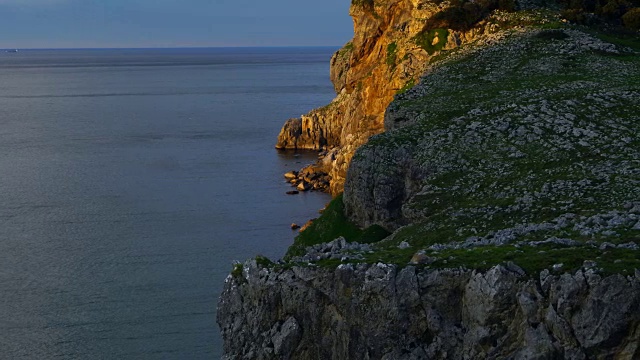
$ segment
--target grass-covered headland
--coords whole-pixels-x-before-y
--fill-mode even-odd
[[[455,50],[441,51],[420,83],[399,93],[387,111],[384,133],[373,137],[354,155],[345,197],[336,197],[318,220],[299,235],[285,257],[288,265],[335,266],[342,263],[389,263],[434,268],[457,268],[486,269],[501,263],[514,263],[532,275],[542,270],[572,271],[584,266],[606,273],[632,274],[640,265],[640,39],[637,33],[614,34],[563,22],[547,11],[544,20],[491,36]],[[395,174],[413,174],[401,204],[386,203],[381,191]],[[518,18],[539,20],[535,12],[506,13],[494,12],[485,20],[499,23],[518,22]],[[396,206],[395,217],[378,221],[383,206]],[[347,200],[358,210],[348,218],[344,208]],[[389,59],[395,57],[393,45],[386,51]],[[408,179],[398,179],[397,183],[406,184]],[[429,45],[438,43],[427,37]]]

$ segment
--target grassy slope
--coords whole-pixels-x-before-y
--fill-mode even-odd
[[[529,225],[554,224],[562,215],[573,214],[579,219],[565,227],[543,228],[521,235],[519,241],[538,241],[555,237],[574,240],[617,243],[640,242],[640,231],[631,229],[635,223],[629,220],[619,226],[599,227],[584,223],[603,213],[602,221],[609,221],[640,198],[639,178],[640,84],[640,56],[626,49],[618,53],[603,51],[597,46],[590,50],[570,52],[571,43],[566,34],[583,35],[557,30],[547,30],[531,38],[508,42],[499,47],[446,61],[424,80],[430,83],[392,104],[397,109],[420,114],[418,123],[378,137],[366,146],[393,147],[400,143],[416,144],[424,164],[434,169],[423,190],[409,202],[414,222],[380,245],[379,261],[397,255],[396,245],[405,240],[418,249],[444,243],[461,242],[475,236],[485,240],[501,230]],[[623,272],[640,267],[638,251],[621,249],[600,250],[594,246],[571,247],[554,245],[543,249],[510,246],[446,249],[432,254],[437,260],[432,266],[465,266],[481,268],[512,259],[531,271],[564,262],[566,269],[581,266],[583,260],[596,260],[605,271]],[[639,41],[601,36],[605,39],[640,48]]]
[[[344,206],[342,200],[342,195],[340,195],[332,200],[323,212],[322,216],[297,236],[294,243],[289,249],[287,253],[286,258],[303,254],[306,247],[322,243],[329,242],[339,237],[344,237],[348,242],[369,243],[379,242],[390,234],[377,225],[372,226],[364,230],[360,229],[348,220],[344,214]]]
[[[417,251],[422,250],[433,260],[429,267],[466,267],[483,269],[505,261],[514,261],[530,273],[562,263],[562,271],[578,268],[587,260],[595,260],[604,272],[629,273],[640,266],[638,250],[601,247],[602,243],[640,243],[640,231],[633,229],[637,216],[630,210],[640,199],[640,84],[640,41],[632,36],[624,38],[594,33],[604,41],[618,45],[614,47],[592,40],[584,33],[566,29],[540,31],[534,36],[516,36],[481,50],[458,51],[441,56],[439,62],[418,87],[398,97],[390,110],[418,114],[414,124],[372,138],[366,146],[392,150],[400,144],[411,144],[417,148],[418,162],[432,171],[422,190],[406,204],[412,223],[377,244],[375,253],[365,255],[368,262],[380,261],[405,265]],[[299,255],[306,246],[343,236],[352,241],[362,240],[360,232],[342,216],[341,199],[337,199],[314,225],[299,236],[288,255]],[[537,245],[531,243],[555,238],[575,241],[571,246],[550,243]],[[503,244],[490,244],[503,233],[517,235]],[[486,242],[486,246],[468,246],[469,238]],[[397,248],[402,241],[411,245],[406,249]]]

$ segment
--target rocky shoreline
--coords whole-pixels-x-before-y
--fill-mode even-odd
[[[299,171],[293,170],[284,174],[284,179],[297,189],[286,193],[294,196],[300,192],[313,191],[317,191],[328,192],[330,183],[329,180],[329,175],[314,165],[309,165],[304,167]]]
[[[640,274],[603,276],[588,268],[569,273],[544,271],[529,277],[516,264],[498,265],[485,272],[459,268],[455,269],[431,270],[414,266],[401,267],[384,264],[343,264],[334,269],[305,266],[284,267],[250,260],[243,264],[225,281],[225,288],[218,307],[218,318],[225,341],[226,359],[376,359],[399,360],[440,359],[637,359],[640,351]]]
[[[512,12],[494,11],[470,30],[426,29],[423,20],[456,5],[426,1],[382,0],[351,2],[356,29],[353,43],[334,56],[331,75],[339,95],[335,102],[299,120],[291,120],[279,145],[325,151],[320,162],[284,176],[297,191],[342,190],[317,220],[296,238],[283,260],[275,261],[260,257],[236,265],[226,280],[218,308],[218,322],[223,333],[226,359],[620,359],[640,359],[640,102],[640,38],[621,39],[560,21],[557,13],[547,9]],[[424,76],[389,94],[390,86],[406,79],[397,71],[411,63],[413,71],[426,70]],[[371,110],[388,100],[387,94],[395,100],[385,110]],[[418,43],[423,35],[429,40],[423,48]]]

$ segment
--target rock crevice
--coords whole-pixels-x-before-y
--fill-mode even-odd
[[[640,356],[638,329],[640,322],[640,278],[636,276],[601,276],[589,269],[582,269],[573,274],[552,275],[545,271],[534,280],[500,264],[485,272],[459,269],[431,270],[408,266],[404,268],[385,264],[357,265],[344,264],[334,269],[295,266],[287,270],[262,267],[254,261],[247,261],[241,275],[228,277],[218,310],[218,318],[225,340],[225,352],[229,359],[279,359],[292,357],[298,359],[484,359],[523,358],[550,359],[555,358],[578,359],[599,358],[634,359]]]
[[[287,120],[281,130],[275,147],[279,149],[302,149],[331,151],[333,155],[331,161],[324,161],[322,169],[331,175],[330,192],[335,195],[343,191],[348,166],[356,149],[367,141],[370,136],[380,133],[384,130],[384,116],[385,110],[395,95],[416,83],[429,65],[429,61],[439,51],[429,52],[415,38],[425,32],[425,26],[435,14],[447,7],[446,3],[437,4],[431,0],[378,0],[371,3],[353,2],[350,11],[354,24],[354,38],[332,56],[330,75],[337,95],[332,103],[300,117]],[[482,20],[471,29],[465,31],[443,30],[442,49],[451,49],[497,31],[498,27]]]

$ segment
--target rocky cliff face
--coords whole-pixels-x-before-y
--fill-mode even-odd
[[[350,168],[344,198],[347,215],[362,228],[376,223],[392,231],[409,224],[415,229],[422,227],[448,227],[457,234],[448,240],[463,239],[486,232],[503,230],[506,225],[540,224],[570,214],[590,216],[611,211],[627,212],[623,205],[639,199],[637,160],[640,156],[636,145],[640,128],[640,106],[635,98],[640,96],[638,53],[632,49],[606,42],[586,33],[570,29],[534,30],[493,37],[494,45],[466,47],[439,65],[435,65],[418,86],[397,97],[387,110],[385,121],[386,133],[378,135],[359,149]],[[571,233],[556,234],[571,237]]]
[[[261,266],[254,261],[245,263],[241,272],[227,278],[224,292],[219,305],[218,318],[225,341],[225,351],[228,359],[568,359],[636,359],[640,357],[640,273],[630,276],[601,276],[589,269],[583,269],[571,274],[551,274],[547,270],[532,278],[525,276],[522,269],[512,264],[495,266],[485,273],[462,269],[432,270],[410,266],[402,268],[383,264],[361,265],[344,264],[334,269],[295,266],[287,270]]]
[[[496,31],[500,28],[500,24],[481,21],[471,28],[462,30],[446,29],[446,23],[437,23],[429,19],[451,7],[451,3],[428,0],[361,0],[352,2],[350,13],[354,22],[354,39],[333,55],[331,62],[331,76],[337,95],[332,103],[299,118],[288,120],[283,127],[277,140],[276,149],[307,149],[328,151],[319,164],[320,169],[331,175],[331,193],[336,194],[342,192],[348,165],[355,150],[371,136],[384,131],[384,113],[395,94],[417,82],[428,66],[428,61],[442,49],[450,49]]]
[[[370,139],[353,154],[344,191],[296,241],[283,261],[273,263],[263,258],[237,265],[227,280],[217,311],[228,359],[640,359],[640,101],[640,39],[619,39],[565,24],[546,11],[494,12],[484,17],[484,29],[506,26],[510,30],[486,33],[431,62],[419,84],[394,98],[384,117],[385,132],[372,136],[364,117],[351,124],[336,122],[342,135],[361,130]],[[310,124],[320,124],[330,111],[348,113],[346,103],[372,94],[351,89],[350,72],[378,73],[356,62],[334,66],[334,83],[343,90],[334,104],[319,110]],[[418,9],[418,2],[374,2],[376,6],[363,9],[356,22],[375,24],[373,40],[387,33],[379,29],[383,3],[390,14],[406,14],[396,9]],[[355,35],[352,56],[373,65],[367,54],[381,44]],[[301,126],[292,130],[310,137],[324,133]],[[436,46],[442,29],[431,30],[429,45]],[[347,147],[342,146],[326,155],[333,163]]]

